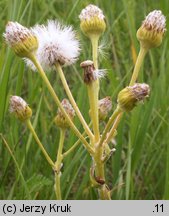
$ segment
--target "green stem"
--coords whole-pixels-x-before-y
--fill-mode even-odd
[[[55,66],[58,72],[64,88],[69,99],[76,113],[79,118],[79,119],[82,124],[84,129],[90,138],[92,141],[93,139],[94,138],[92,133],[90,129],[82,115],[74,99],[74,97],[73,97],[68,85],[63,72],[62,68],[58,62]]]
[[[73,152],[74,149],[80,144],[81,140],[79,139],[72,145],[73,146],[69,148],[71,149],[69,149],[64,153],[63,154],[64,159],[67,155],[68,156],[71,152]],[[92,122],[89,123],[89,129],[92,124]],[[86,134],[85,130],[82,135],[85,136]],[[87,138],[87,137],[86,136],[86,138]]]
[[[28,119],[26,122],[26,124],[33,136],[36,141],[36,142],[40,148],[45,157],[47,161],[50,165],[50,167],[51,165],[53,169],[54,167],[54,163],[46,151],[39,139],[32,125],[30,120]]]
[[[91,113],[93,120],[93,128],[95,139],[95,143],[97,143],[98,142],[100,138],[99,123],[98,107],[99,93],[99,79],[95,80],[88,89],[88,91]],[[92,50],[92,56],[94,64],[96,70],[98,70],[98,46],[99,36],[97,35],[91,35],[90,40],[91,38]]]
[[[95,168],[96,181],[100,182],[98,181],[100,180],[105,182],[105,172],[104,165],[105,167],[103,160],[102,162],[103,152],[103,147],[101,146],[97,146],[96,149],[94,158]],[[109,192],[107,188],[106,189],[106,184],[103,184],[102,186],[101,184],[98,190],[100,199],[102,200],[106,200],[110,199]]]
[[[139,72],[145,56],[148,50],[144,48],[141,46],[140,48],[139,55],[138,55],[136,63],[134,69],[131,79],[129,86],[135,85],[134,84],[136,81],[138,77]]]
[[[89,38],[91,39],[92,49],[92,55],[95,68],[98,69],[98,48],[99,36],[97,35],[93,35]]]
[[[95,166],[96,177],[104,181],[105,181],[105,175],[104,164],[101,159],[102,159],[103,153],[103,147],[104,146],[100,145],[100,137],[98,113],[98,108],[99,92],[100,86],[99,79],[98,79],[92,83],[92,88],[91,86],[89,90],[88,88],[89,101],[90,103],[91,115],[93,119],[93,127],[95,138],[95,154],[94,158]],[[98,35],[93,35],[89,38],[91,39],[92,47],[92,52],[94,65],[96,70],[98,70],[98,43],[99,39]],[[99,196],[101,200],[109,199],[108,195],[108,191],[105,184],[104,184],[100,186],[99,191]]]
[[[92,122],[94,134],[94,140],[96,144],[99,141],[100,137],[99,126],[98,109],[98,104],[95,92],[95,89],[96,91],[94,83],[92,83],[87,85],[88,95],[90,107],[90,114]]]
[[[91,149],[91,147],[79,131],[74,124],[67,113],[66,112],[61,103],[55,92],[48,79],[46,75],[36,57],[33,53],[30,57],[29,55],[30,60],[33,62],[37,69],[42,79],[46,85],[49,91],[55,102],[62,112],[67,121],[69,125],[72,129],[76,135],[81,140],[83,144],[90,154],[93,154],[94,152],[92,147]]]
[[[55,173],[55,191],[57,200],[61,200],[62,199],[61,194],[60,179],[61,175],[61,171],[60,171],[61,169],[63,157],[62,150],[63,152],[63,148],[65,137],[65,129],[60,129],[60,137],[59,146],[58,148],[57,159],[55,163],[55,169],[54,167]]]
[[[109,130],[117,116],[120,115],[121,111],[122,112],[119,108],[118,105],[116,109],[109,119],[104,130],[102,134],[101,139],[99,143],[99,144],[101,147],[106,138],[107,134],[109,131]]]
[[[105,143],[107,143],[108,144],[111,140],[113,137],[116,130],[121,119],[123,113],[121,113],[123,112],[119,113],[115,120],[113,125],[109,133],[108,134],[107,139],[106,137]]]
[[[79,145],[81,141],[78,139],[73,145],[72,147],[65,152],[63,154],[64,159],[67,155],[68,156],[71,152],[73,152],[75,148]],[[86,138],[87,138],[87,137],[86,136]]]
[[[55,173],[55,184],[54,189],[55,187],[55,192],[57,200],[62,200],[61,192],[60,181],[61,173],[58,173],[60,174]]]

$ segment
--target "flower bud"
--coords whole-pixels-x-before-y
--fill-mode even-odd
[[[99,108],[99,119],[102,121],[104,121],[106,118],[108,114],[112,108],[112,102],[110,98],[111,97],[106,96],[108,97],[102,98],[104,99],[99,100],[98,104]]]
[[[129,86],[125,88],[119,92],[117,101],[120,109],[121,108],[122,112],[123,111],[129,112],[130,111],[136,106],[137,102],[145,100],[143,99],[147,97],[148,97],[150,92],[150,89],[148,85],[143,83],[144,84],[136,83],[135,85],[131,86]]]
[[[17,96],[12,96],[10,99],[10,104],[9,111],[15,115],[19,120],[24,121],[28,120],[32,115],[32,111],[30,107],[28,105],[21,97]]]
[[[154,10],[147,15],[140,28],[138,29],[137,34],[137,38],[140,42],[141,46],[146,49],[159,46],[162,42],[163,36],[165,31],[166,31],[165,27],[166,25],[166,21],[165,17],[160,10]]]
[[[82,10],[79,16],[81,23],[80,25],[82,32],[90,38],[91,36],[96,35],[100,36],[105,30],[106,26],[104,19],[105,17],[102,10],[96,6],[91,4],[89,4],[86,8]]]
[[[9,45],[19,57],[28,57],[29,59],[30,54],[36,51],[38,47],[38,42],[36,36],[27,28],[23,26],[16,22],[8,22],[6,26],[6,30],[4,34],[3,34],[6,41]]]
[[[87,84],[89,84],[97,79],[97,77],[95,75],[95,69],[93,61],[89,60],[87,60],[83,62],[80,64],[80,67],[84,69],[84,82]]]
[[[69,128],[69,125],[65,117],[59,107],[57,113],[57,114],[55,118],[55,123],[58,127],[63,128]],[[73,120],[75,116],[75,112],[73,108],[67,99],[63,99],[61,103],[66,112],[72,121],[73,121]]]
[[[83,62],[80,65],[80,67],[84,69],[84,81],[86,84],[90,84],[94,81],[98,79],[104,78],[106,74],[106,69],[97,69],[97,70],[95,69],[93,61],[89,60],[87,60]]]

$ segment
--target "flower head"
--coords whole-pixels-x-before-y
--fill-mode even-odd
[[[141,26],[138,30],[137,33],[137,37],[143,47],[147,48],[156,47],[160,45],[161,44],[164,33],[167,30],[165,29],[166,23],[166,19],[165,17],[160,10],[154,10],[147,15]]]
[[[99,100],[98,104],[99,106],[99,119],[101,120],[105,120],[108,114],[112,108],[112,102],[110,98],[110,96],[109,98],[108,96],[104,98]]]
[[[118,95],[118,99],[117,101],[120,108],[124,111],[130,111],[136,106],[137,102],[142,101],[147,97],[148,97],[150,93],[150,89],[148,85],[144,83],[143,84],[137,83],[135,85],[131,86],[129,86],[120,91]]]
[[[6,29],[4,34],[3,35],[7,43],[14,51],[18,56],[23,57],[29,57],[29,56],[31,53],[36,51],[38,47],[38,42],[36,37],[32,32],[32,31],[16,22],[8,22],[6,26]]]
[[[82,10],[79,16],[81,23],[80,25],[81,29],[85,35],[86,34],[89,38],[92,35],[98,35],[102,34],[105,30],[106,26],[104,19],[105,17],[102,10],[96,6],[91,4],[90,3],[87,7]]]
[[[67,121],[65,118],[65,117],[60,109],[58,108],[57,114],[55,118],[55,122],[58,127],[64,128],[68,128],[69,126],[68,122]],[[61,101],[63,107],[70,118],[72,120],[73,120],[75,116],[75,112],[72,106],[67,99],[63,99],[62,102]]]
[[[106,70],[104,69],[99,70],[97,69],[98,70],[95,69],[93,61],[89,60],[87,60],[85,61],[80,64],[81,68],[85,69],[84,70],[84,82],[87,84],[89,84],[96,80],[104,77],[106,73]]]
[[[32,32],[35,34],[38,39],[39,43],[39,47],[37,53],[37,58],[44,68],[49,68],[53,66],[57,63],[59,63],[62,65],[70,65],[74,63],[77,59],[79,55],[80,50],[79,46],[79,42],[76,38],[76,35],[71,26],[66,27],[61,25],[58,21],[50,20],[49,20],[46,26],[44,25],[36,25],[36,26],[32,28]],[[28,65],[32,66],[32,65],[28,60]]]
[[[10,101],[10,105],[9,109],[10,113],[13,113],[19,120],[24,121],[28,119],[32,116],[32,111],[28,105],[21,97],[17,96],[11,96]]]

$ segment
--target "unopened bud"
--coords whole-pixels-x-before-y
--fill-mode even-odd
[[[165,30],[166,31],[165,27],[166,25],[166,21],[165,17],[160,10],[154,10],[147,15],[141,26],[138,30],[137,33],[137,37],[140,42],[142,47],[146,49],[153,48],[151,47],[156,47],[160,45],[162,41]]]
[[[131,86],[129,86],[120,91],[118,95],[118,99],[117,101],[119,106],[122,110],[127,112],[130,111],[136,106],[137,102],[142,101],[147,97],[149,96],[150,90],[150,89],[148,85],[143,83],[144,84],[136,83],[135,85]]]
[[[16,22],[8,22],[6,26],[6,30],[4,34],[3,34],[5,39],[7,43],[14,51],[18,56],[23,57],[28,57],[29,59],[30,54],[36,51],[38,47],[38,42],[36,36],[27,28],[23,26]]]
[[[17,96],[12,96],[10,99],[10,104],[9,111],[15,115],[19,120],[24,121],[28,120],[32,115],[32,111],[30,107],[28,105],[21,97]]]
[[[80,25],[82,32],[90,38],[92,35],[96,35],[100,36],[105,30],[106,26],[104,19],[105,17],[102,10],[96,6],[91,4],[90,3],[87,7],[82,10],[79,16],[81,23]]]
[[[57,113],[57,114],[55,118],[55,122],[58,127],[63,128],[69,128],[69,124],[68,124],[67,120],[64,115],[60,109],[59,107]],[[75,112],[73,108],[67,99],[63,99],[61,103],[64,109],[68,115],[71,120],[73,121],[73,120],[75,116]]]
[[[104,121],[108,115],[108,114],[112,108],[112,103],[111,98],[107,96],[108,97],[102,98],[104,99],[99,100],[98,104],[99,106],[99,119],[102,121]]]

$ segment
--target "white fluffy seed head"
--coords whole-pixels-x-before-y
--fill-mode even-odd
[[[98,7],[92,4],[89,4],[87,7],[82,10],[79,16],[80,20],[82,21],[89,20],[95,17],[99,18],[100,20],[104,20],[105,17],[102,10]]]
[[[53,66],[58,62],[62,65],[70,65],[74,63],[78,58],[80,51],[79,45],[79,41],[76,39],[76,35],[72,28],[73,27],[67,26],[69,27],[62,26],[58,21],[54,20],[49,20],[46,26],[42,25],[36,25],[36,26],[32,28],[33,33],[35,34],[38,39],[39,43],[39,47],[37,51],[37,57],[39,61],[45,69],[48,69]],[[28,66],[32,66],[32,64],[28,61],[27,60]]]
[[[146,28],[146,29],[151,31],[151,30],[156,32],[159,33],[163,33],[167,30],[165,29],[166,25],[166,19],[165,17],[160,10],[155,10],[153,11],[148,14],[143,22],[142,26]]]

